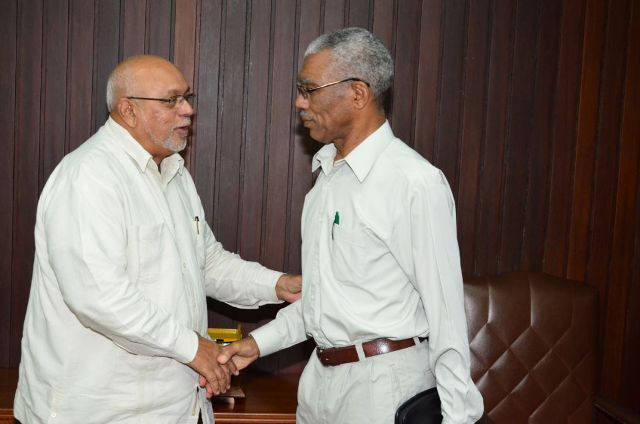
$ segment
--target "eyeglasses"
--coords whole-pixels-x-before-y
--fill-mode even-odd
[[[195,93],[187,93],[180,95],[175,95],[168,98],[155,98],[145,97],[129,96],[125,98],[129,99],[142,100],[147,100],[158,101],[164,103],[171,108],[182,105],[186,101],[190,103],[195,99]]]
[[[309,88],[302,84],[298,82],[296,85],[299,96],[300,95],[305,99],[309,98],[311,93],[318,90],[335,85],[346,82],[353,81],[362,82],[369,86],[369,83],[361,79],[353,77],[350,77],[345,79],[328,83],[320,86]]]

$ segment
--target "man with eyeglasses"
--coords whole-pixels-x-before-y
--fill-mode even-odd
[[[297,422],[317,424],[343,423],[392,424],[397,407],[417,393],[436,386],[441,400],[441,411],[444,423],[471,423],[479,419],[483,410],[482,398],[470,377],[470,363],[456,227],[454,199],[443,173],[394,136],[384,114],[384,98],[392,83],[393,60],[382,42],[365,29],[347,28],[320,36],[308,46],[298,78],[296,103],[301,120],[313,139],[324,145],[312,159],[312,171],[320,170],[317,181],[305,199],[302,220],[302,271],[305,282],[301,301],[280,310],[275,320],[252,332],[250,336],[225,348],[220,362],[232,360],[240,370],[256,359],[312,337],[317,346],[301,376],[298,393]]]
[[[179,152],[185,148],[194,112],[191,102],[194,98],[181,72],[171,63],[157,56],[136,56],[123,61],[111,74],[107,87],[108,121],[92,137],[62,160],[50,177],[40,197],[35,231],[36,251],[30,297],[25,320],[18,387],[13,412],[22,423],[186,423],[213,422],[213,413],[207,397],[227,390],[231,374],[238,372],[232,364],[221,365],[217,363],[218,346],[207,337],[207,295],[241,308],[255,308],[262,304],[297,300],[302,278],[273,271],[224,250],[209,228],[194,184]]]

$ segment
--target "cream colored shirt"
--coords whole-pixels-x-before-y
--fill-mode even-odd
[[[164,159],[159,170],[149,154],[116,122],[110,119],[97,133],[63,160],[50,176],[39,200],[35,232],[36,253],[29,302],[25,319],[19,380],[14,409],[16,417],[23,423],[196,423],[199,409],[206,406],[202,392],[198,392],[197,374],[185,365],[193,359],[197,350],[197,333],[207,335],[207,295],[239,307],[257,307],[262,304],[277,302],[274,286],[281,273],[269,270],[256,263],[246,262],[224,249],[211,232],[193,182],[179,154]]]
[[[333,144],[326,145],[314,156],[312,169],[322,168],[316,183],[306,197],[302,219],[302,259],[303,287],[302,300],[281,310],[275,320],[251,333],[264,356],[312,337],[320,347],[338,347],[383,337],[402,339],[418,336],[429,337],[430,365],[434,373],[442,404],[444,422],[455,423],[475,422],[483,412],[482,398],[470,377],[470,365],[461,271],[456,231],[455,205],[449,186],[443,173],[394,136],[389,124],[385,123],[342,160],[334,162],[336,150]]]

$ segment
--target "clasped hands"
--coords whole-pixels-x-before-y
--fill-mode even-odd
[[[200,374],[199,381],[200,387],[207,388],[207,398],[226,392],[229,388],[232,375],[238,375],[239,371],[245,368],[257,359],[260,353],[258,346],[254,339],[250,336],[226,346],[220,347],[214,342],[198,335],[198,349],[194,360],[188,365]],[[292,303],[300,298],[302,279],[300,275],[283,274],[277,281],[275,289],[278,298]]]

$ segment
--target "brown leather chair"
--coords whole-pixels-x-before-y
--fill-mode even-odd
[[[484,398],[485,413],[494,423],[589,423],[593,421],[594,408],[597,331],[597,291],[585,284],[536,273],[512,273],[497,277],[473,279],[465,282],[465,299],[471,355],[472,376]]]

